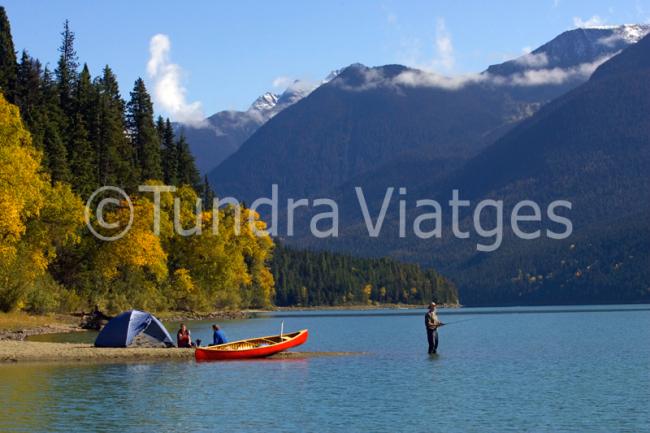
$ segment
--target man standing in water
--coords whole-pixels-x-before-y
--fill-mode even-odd
[[[430,303],[428,311],[425,315],[425,325],[427,333],[428,345],[429,345],[428,354],[436,354],[438,345],[438,339],[437,328],[444,325],[438,318],[436,312],[436,305],[435,301]]]

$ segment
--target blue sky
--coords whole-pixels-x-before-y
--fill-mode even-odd
[[[280,91],[288,79],[320,80],[332,70],[357,62],[372,66],[393,63],[432,69],[448,75],[481,71],[489,65],[520,55],[526,47],[534,48],[581,22],[612,24],[650,22],[650,0],[569,1],[565,0],[487,2],[483,1],[325,1],[321,2],[289,1],[272,2],[254,1],[221,2],[211,1],[182,2],[174,1],[44,1],[13,0],[2,2],[9,16],[17,50],[25,49],[45,63],[55,64],[62,22],[67,18],[76,34],[79,59],[88,63],[93,74],[97,74],[104,64],[109,64],[118,75],[123,96],[127,96],[134,80],[141,75],[153,87],[147,67],[152,37],[158,34],[166,35],[157,42],[172,44],[163,68],[172,72],[186,90],[185,101],[190,108],[201,110],[208,115],[223,109],[244,109],[259,95],[268,90]],[[156,107],[161,114],[168,114],[160,102]]]

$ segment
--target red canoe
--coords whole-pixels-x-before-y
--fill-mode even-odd
[[[196,348],[195,353],[196,361],[225,360],[244,359],[266,357],[274,354],[305,343],[308,337],[308,330],[304,329],[293,333],[242,340],[203,348]]]

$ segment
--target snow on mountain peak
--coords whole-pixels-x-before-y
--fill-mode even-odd
[[[332,71],[321,81],[321,85],[329,82],[336,78],[340,73],[341,71],[341,69],[337,69]]]
[[[264,111],[272,110],[276,106],[278,102],[279,96],[275,94],[270,92],[266,92],[255,100],[249,109],[249,110]]]
[[[650,31],[650,25],[626,24],[618,27],[615,31],[620,34],[622,38],[631,43],[635,43],[647,35]]]

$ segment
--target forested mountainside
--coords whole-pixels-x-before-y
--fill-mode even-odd
[[[562,199],[572,202],[572,211],[565,213],[573,222],[573,235],[564,241],[541,239],[529,241],[516,239],[507,231],[502,246],[496,252],[484,253],[476,251],[476,235],[470,242],[447,237],[427,241],[401,240],[389,234],[378,240],[366,241],[365,227],[355,226],[342,235],[339,243],[334,242],[328,247],[360,254],[369,253],[385,254],[387,250],[397,258],[437,266],[459,283],[461,299],[468,304],[519,303],[641,302],[649,299],[650,269],[646,245],[648,240],[647,221],[650,192],[650,70],[646,60],[650,55],[650,38],[646,38],[602,65],[588,82],[547,105],[448,176],[422,186],[414,195],[434,198],[443,202],[449,200],[452,188],[461,191],[464,198],[475,202],[487,198],[504,200],[506,219],[515,202],[526,199],[536,201],[544,206],[553,200]],[[464,225],[469,227],[471,215],[465,214]],[[548,222],[540,225],[542,229],[548,226]]]
[[[276,283],[275,303],[279,306],[299,305],[304,306],[327,305],[333,306],[353,304],[386,303],[424,304],[432,300],[446,304],[458,304],[458,295],[455,285],[434,270],[422,268],[415,264],[404,264],[388,258],[371,259],[326,252],[299,251],[277,243],[271,267]]]
[[[576,29],[564,33],[530,53],[499,65],[490,66],[484,73],[450,78],[397,65],[371,67],[355,64],[343,69],[337,76],[266,122],[232,155],[209,174],[209,182],[224,196],[234,196],[249,203],[256,198],[269,194],[272,183],[278,184],[281,197],[311,197],[330,196],[343,186],[360,179],[367,181],[363,186],[370,190],[384,183],[384,174],[410,162],[417,174],[406,179],[426,179],[433,173],[458,168],[458,163],[471,158],[506,132],[519,121],[530,116],[543,104],[586,81],[593,70],[608,58],[634,43],[650,28],[646,26],[622,26],[605,29]],[[416,181],[398,185],[413,188],[420,183]],[[421,166],[423,161],[432,161],[429,171]],[[397,176],[390,179],[397,182],[401,179]]]

